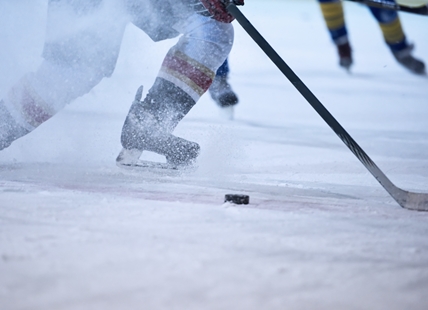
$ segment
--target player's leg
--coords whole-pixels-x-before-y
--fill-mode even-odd
[[[131,107],[122,130],[121,140],[125,151],[136,150],[136,154],[145,150],[152,151],[165,156],[169,163],[176,166],[191,164],[199,153],[199,146],[195,143],[176,137],[171,134],[174,129],[181,120],[208,89],[212,83],[217,70],[225,60],[230,51],[233,40],[233,28],[231,24],[219,22],[212,18],[195,13],[174,27],[183,34],[176,45],[171,48],[165,58],[154,84],[143,101],[136,100]],[[122,152],[117,161],[125,160]]]
[[[342,2],[339,0],[318,0],[321,8],[322,14],[329,32],[331,38],[334,43],[337,47],[339,58],[339,65],[345,69],[349,69],[353,63],[351,47],[349,41],[347,28],[345,22],[344,12]]]
[[[425,74],[425,67],[424,63],[412,55],[413,45],[408,43],[397,12],[393,10],[390,10],[368,7],[378,22],[382,32],[385,41],[397,61],[410,71],[416,74]],[[386,0],[394,3],[396,1],[390,0]]]
[[[43,55],[44,60],[36,71],[27,74],[14,84],[0,103],[0,149],[7,147],[15,140],[30,132],[53,116],[67,104],[78,97],[87,93],[105,77],[111,75],[115,66],[123,33],[126,23],[124,15],[119,15],[120,9],[114,6],[106,5],[103,1],[79,2],[68,0],[49,1],[49,7],[46,40]]]

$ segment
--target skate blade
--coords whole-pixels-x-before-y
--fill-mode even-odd
[[[197,166],[174,166],[170,164],[166,163],[149,161],[143,160],[139,160],[138,162],[131,164],[126,164],[119,162],[116,163],[119,168],[132,172],[140,174],[149,176],[166,177],[180,177],[188,174],[197,170]]]
[[[119,154],[116,159],[116,163],[118,164],[127,166],[128,165],[132,165],[138,162],[140,157],[142,153],[142,151],[135,149],[128,150],[123,148]]]
[[[139,159],[142,153],[142,151],[136,149],[132,150],[122,149],[117,158],[116,159],[116,165],[120,168],[131,170],[149,171],[156,172],[164,172],[179,173],[195,171],[198,167],[195,165],[174,165],[169,163],[161,162],[157,162]]]
[[[231,121],[234,120],[234,106],[228,106],[224,107],[221,107],[220,110],[220,118],[223,120]]]
[[[117,166],[121,168],[136,169],[150,169],[165,170],[169,170],[176,171],[180,170],[178,167],[171,165],[167,163],[156,162],[143,160],[139,160],[136,162],[130,163],[120,162],[116,162]]]

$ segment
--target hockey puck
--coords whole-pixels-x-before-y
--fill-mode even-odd
[[[249,204],[249,197],[248,195],[234,194],[226,194],[225,197],[225,202],[228,202],[236,204]]]

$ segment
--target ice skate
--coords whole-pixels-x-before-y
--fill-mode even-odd
[[[209,92],[212,98],[217,104],[217,105],[221,107],[221,114],[222,118],[229,119],[233,119],[234,111],[234,107],[238,102],[238,98],[236,94],[232,89],[230,85],[227,81],[227,76],[216,76],[212,84],[209,89]]]
[[[351,67],[353,63],[352,54],[352,50],[348,41],[346,43],[338,45],[337,46],[339,57],[339,64],[340,66],[348,71],[350,71],[350,67]]]
[[[171,167],[184,167],[193,165],[196,159],[199,154],[200,148],[198,144],[173,135],[172,132],[178,123],[189,111],[195,102],[185,93],[173,84],[165,80],[158,78],[154,85],[143,102],[141,101],[142,91],[142,87],[140,87],[123,126],[121,138],[123,149],[116,160],[118,164],[125,163],[129,165],[135,164],[143,151],[150,151],[165,156],[167,164]]]
[[[413,49],[414,49],[414,45],[410,44],[409,46],[402,50],[398,51],[393,51],[393,54],[396,60],[402,65],[410,71],[415,74],[420,75],[426,75],[426,73],[425,64],[421,61],[417,59],[411,54]]]

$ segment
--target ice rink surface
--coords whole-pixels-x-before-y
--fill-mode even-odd
[[[210,96],[206,94],[176,129],[177,135],[200,143],[202,150],[197,171],[181,174],[121,170],[115,166],[115,158],[120,150],[120,130],[137,88],[143,83],[146,92],[153,82],[165,54],[175,40],[154,43],[132,24],[127,28],[115,73],[39,128],[0,153],[0,308],[6,310],[184,309],[188,310],[361,309],[428,309],[428,214],[401,209],[240,27],[235,21],[235,44],[230,57],[231,74],[230,81],[240,100],[233,121],[225,121]],[[337,66],[336,50],[329,38],[317,2],[302,0],[248,0],[242,11],[326,107],[396,185],[407,190],[428,193],[428,78],[411,75],[396,63],[383,41],[379,27],[367,8],[353,3],[344,3],[355,63],[350,75]],[[25,71],[37,69],[43,44],[46,0],[0,1],[0,41],[0,97]],[[416,43],[415,56],[428,61],[428,17],[402,14],[401,19],[409,41]],[[250,205],[240,206],[223,203],[224,195],[230,193],[250,194]],[[153,154],[143,154],[145,159],[161,160]]]

